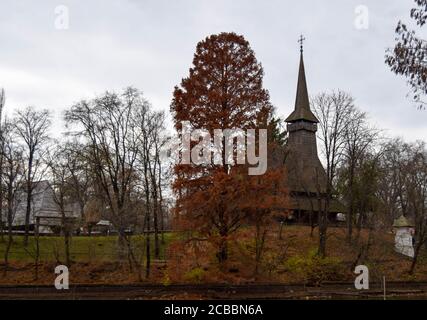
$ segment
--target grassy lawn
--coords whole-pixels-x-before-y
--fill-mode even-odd
[[[75,237],[71,238],[71,245],[70,250],[72,260],[78,262],[100,262],[115,261],[117,257],[118,246],[117,241],[117,236],[93,236],[91,237],[83,236]],[[40,261],[45,262],[56,262],[57,258],[62,261],[64,256],[64,241],[63,237],[39,237],[40,253]],[[30,236],[28,248],[23,247],[23,236],[14,236],[14,241],[9,256],[9,261],[32,262],[36,250],[35,239]],[[145,242],[143,236],[132,236],[132,244],[137,255],[144,255]],[[160,255],[160,259],[163,259],[165,255],[165,249],[173,236],[172,232],[164,234],[165,244],[161,246]],[[0,242],[0,262],[4,259],[4,255],[6,247],[6,242]],[[151,239],[151,255],[154,260],[154,237],[152,234]]]

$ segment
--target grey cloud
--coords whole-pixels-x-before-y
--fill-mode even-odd
[[[395,26],[399,19],[408,19],[412,1],[389,1],[385,0],[345,1],[333,0],[313,1],[245,0],[225,1],[188,0],[172,1],[122,1],[112,0],[80,1],[21,1],[3,0],[0,13],[0,83],[7,91],[9,113],[15,108],[31,105],[53,109],[59,122],[61,111],[80,99],[98,94],[105,90],[118,90],[128,85],[133,85],[141,89],[156,108],[168,109],[174,85],[187,75],[197,42],[210,34],[225,31],[234,31],[244,35],[249,40],[265,70],[265,85],[279,114],[286,115],[292,110],[295,94],[298,60],[298,35],[303,32],[306,36],[305,57],[309,90],[312,95],[325,90],[341,88],[352,93],[360,107],[369,113],[373,122],[395,134],[401,135],[410,140],[423,139],[427,136],[427,111],[417,111],[406,96],[408,89],[404,80],[392,74],[384,63],[384,51],[393,45]],[[61,4],[68,6],[70,13],[70,29],[62,31],[54,29],[54,8]],[[354,26],[354,9],[359,3],[369,7],[370,25],[369,30],[357,30]]]

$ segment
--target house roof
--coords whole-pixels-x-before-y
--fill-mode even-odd
[[[58,220],[62,215],[58,205],[55,201],[53,189],[48,181],[41,181],[36,183],[35,183],[32,195],[32,203],[30,219],[30,224],[34,224],[37,217],[42,219],[46,219],[50,221]],[[27,205],[27,194],[25,190],[17,192],[17,206],[15,215],[13,225],[18,226],[25,224],[25,220]],[[70,210],[68,205],[65,212],[66,217],[69,218],[76,217],[76,213]],[[60,223],[59,221],[54,223]]]
[[[101,220],[95,225],[100,226],[111,226],[111,222],[107,220]]]

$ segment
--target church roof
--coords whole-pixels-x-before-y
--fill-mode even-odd
[[[321,197],[320,201],[315,197],[302,194],[291,194],[290,200],[290,205],[288,209],[298,211],[298,210],[310,212],[319,212],[325,209],[325,202],[326,201],[325,196]],[[333,198],[334,199],[330,199],[328,213],[345,213],[346,209],[344,205],[337,199]],[[318,207],[320,203],[320,208]]]
[[[402,216],[395,220],[393,224],[393,227],[397,228],[406,227],[412,227],[414,226],[407,218],[402,215]]]
[[[311,112],[310,106],[307,87],[303,57],[303,53],[301,51],[300,61],[298,81],[295,108],[291,115],[284,121],[289,122],[294,122],[298,121],[303,120],[314,123],[318,123],[319,122],[315,115]]]

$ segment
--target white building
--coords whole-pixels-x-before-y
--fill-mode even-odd
[[[62,216],[59,207],[55,201],[54,191],[48,181],[41,181],[36,184],[32,194],[32,203],[29,224],[33,229],[39,219],[39,226],[40,224],[39,233],[47,233],[51,232],[51,227],[57,227],[62,225]],[[22,229],[25,225],[25,221],[27,205],[27,194],[24,190],[17,193],[17,206],[12,224],[15,229]],[[79,215],[77,210],[75,210],[75,206],[68,206],[65,212],[66,217],[69,219],[77,219]]]
[[[393,226],[395,233],[395,251],[406,256],[413,258],[414,256],[413,240],[414,230],[414,225],[412,224],[402,215],[401,217],[395,220]]]

